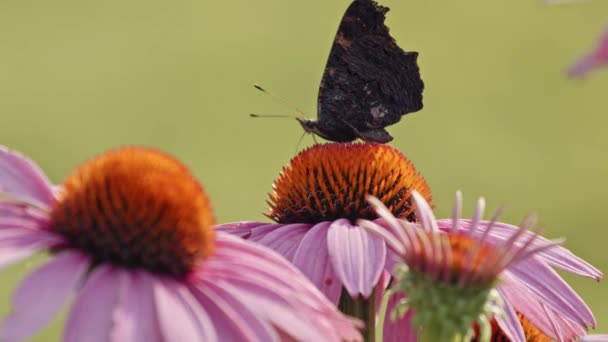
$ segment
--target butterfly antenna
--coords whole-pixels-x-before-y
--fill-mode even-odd
[[[271,97],[276,101],[286,107],[291,109],[293,108],[299,114],[303,117],[307,117],[307,116],[303,111],[287,102],[282,98],[270,92],[264,88],[257,84],[254,84],[254,88],[270,96]],[[255,118],[256,116],[251,115]]]
[[[293,117],[288,115],[269,115],[261,114],[249,113],[250,117],[257,118],[284,118],[293,119]]]
[[[301,144],[305,135],[308,133],[304,132],[303,133],[298,141],[294,155],[295,154],[297,154],[299,149],[299,147]]]

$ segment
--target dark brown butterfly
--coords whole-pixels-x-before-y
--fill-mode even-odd
[[[385,16],[389,9],[371,0],[355,0],[347,9],[341,21],[330,53],[319,89],[317,120],[297,118],[306,132],[316,134],[330,141],[351,141],[359,138],[363,140],[383,143],[390,142],[393,138],[384,127],[397,123],[403,115],[420,110],[423,106],[422,100],[423,84],[417,63],[418,52],[404,52],[390,35],[388,27],[384,24]]]

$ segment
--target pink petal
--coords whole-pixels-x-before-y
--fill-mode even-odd
[[[586,55],[581,57],[574,62],[568,69],[568,75],[571,77],[584,77],[591,71],[597,67],[601,64],[595,55],[591,54],[592,55]]]
[[[506,297],[499,287],[498,291],[504,300],[504,304],[503,308],[504,314],[495,316],[497,322],[500,328],[504,334],[508,337],[510,341],[519,342],[517,341],[525,342],[526,338],[522,327],[518,317],[512,306],[510,304],[506,299]]]
[[[373,289],[376,285],[381,274],[383,272],[386,259],[386,246],[384,240],[380,237],[360,227],[351,225],[349,221],[345,219],[339,219],[332,223],[328,230],[327,243],[330,257],[336,273],[344,285],[349,294],[354,298],[360,294],[367,299],[371,294]]]
[[[608,335],[589,335],[581,338],[579,342],[608,342]]]
[[[6,216],[2,213],[0,213],[0,234],[7,229],[12,229],[35,230],[40,230],[41,223],[35,220],[27,218],[11,216]]]
[[[124,290],[128,275],[126,272],[118,268],[104,265],[96,266],[95,271],[89,276],[74,303],[68,317],[64,333],[64,341],[69,342],[78,342],[82,341],[93,342],[105,342],[110,340],[110,336],[114,324],[113,315],[117,305],[119,293]]]
[[[597,269],[585,261],[571,253],[570,251],[560,246],[558,246],[541,252],[536,256],[551,265],[569,272],[593,278],[598,280],[602,278],[602,273]],[[490,243],[497,244],[507,241],[519,228],[513,225],[498,222],[493,225],[492,230],[487,238]],[[549,240],[540,236],[531,244],[535,247],[541,246],[550,242]],[[451,220],[438,220],[438,224],[441,229],[446,231],[451,225]],[[463,219],[459,221],[459,229],[467,229],[471,223],[470,220]],[[523,234],[523,240],[528,239],[533,233],[529,231]],[[487,220],[481,223],[486,227],[489,223]],[[521,242],[517,242],[516,245],[521,246]],[[479,233],[481,234],[485,229],[482,229]]]
[[[522,284],[510,278],[508,274],[503,274],[503,280],[500,286],[500,291],[514,309],[524,315],[532,324],[551,338],[556,339],[560,335],[572,338],[583,335],[586,331],[579,326],[572,326],[567,324],[560,318],[563,314],[557,313],[552,309],[544,310],[542,299]]]
[[[245,221],[241,222],[228,223],[217,225],[214,228],[219,231],[220,231],[241,237],[247,239],[251,234],[251,230],[254,228],[264,224],[259,222],[251,221]]]
[[[595,69],[608,63],[608,28],[603,32],[602,36],[593,51],[580,58],[569,68],[568,73],[571,77],[583,77],[589,72]]]
[[[267,234],[281,227],[285,226],[285,224],[267,223],[263,222],[247,221],[238,222],[223,224],[215,226],[215,229],[222,232],[241,237],[241,238],[249,240],[256,241],[262,238]]]
[[[276,230],[285,226],[290,226],[285,224],[279,224],[271,223],[273,224],[265,223],[257,223],[258,225],[254,227],[251,223],[252,228],[251,229],[251,233],[247,240],[254,241],[256,242],[264,238],[268,234]]]
[[[421,222],[423,229],[429,232],[438,230],[437,221],[434,214],[432,209],[426,200],[421,194],[414,190],[412,192],[412,198],[416,205],[416,216]]]
[[[383,342],[417,342],[417,332],[412,328],[412,324],[411,320],[413,316],[413,310],[409,310],[401,317],[399,317],[394,321],[390,319],[397,303],[405,297],[402,293],[398,293],[390,297],[387,307],[383,329]]]
[[[536,257],[541,259],[553,266],[572,273],[594,278],[598,280],[602,278],[602,273],[597,269],[587,262],[571,253],[568,249],[559,246],[540,252]],[[489,240],[494,243],[504,241],[520,228],[515,226],[503,223],[496,223],[493,228]],[[539,235],[532,245],[535,247],[541,246],[551,241]],[[529,231],[523,235],[524,239],[528,239],[533,233]],[[520,247],[522,243],[515,243]]]
[[[4,229],[0,231],[0,269],[24,259],[40,251],[60,243],[62,241],[60,237],[49,232],[25,229]]]
[[[263,246],[246,241],[224,234],[218,234],[216,238],[217,249],[215,254],[202,264],[200,271],[194,273],[194,277],[202,281],[210,278],[220,288],[224,289],[226,284],[234,285],[236,290],[242,292],[244,296],[249,295],[257,297],[269,304],[282,306],[300,316],[301,322],[308,322],[309,329],[315,329],[323,336],[335,336],[335,339],[342,338],[348,340],[360,340],[360,335],[355,327],[356,323],[340,314],[336,309],[302,273],[277,253]],[[254,306],[244,303],[245,307],[253,309],[260,318],[268,316],[267,321],[274,321],[274,316],[278,314],[266,305],[260,306]],[[293,336],[297,336],[291,327],[279,328]]]
[[[258,286],[251,286],[237,281],[222,284],[222,289],[230,296],[235,298],[246,306],[251,308],[255,308],[258,317],[272,322],[276,326],[287,333],[296,340],[301,341],[314,341],[329,340],[327,336],[319,333],[322,327],[314,328],[314,323],[320,321],[319,317],[313,317],[313,321],[302,313],[313,313],[302,308],[293,307],[280,295],[268,289]]]
[[[114,319],[115,325],[111,333],[110,341],[120,342],[123,341],[135,341],[158,342],[162,341],[162,337],[159,329],[154,300],[154,295],[153,290],[154,284],[160,281],[155,276],[143,271],[122,272],[126,277],[120,292],[114,315]]]
[[[388,229],[371,221],[358,219],[356,222],[356,225],[376,235],[380,238],[384,240],[388,250],[393,252],[399,255],[405,254],[406,248],[403,242],[399,241],[390,229]]]
[[[204,281],[204,284],[195,288],[199,291],[195,295],[208,312],[217,331],[221,332],[221,339],[227,341],[275,341],[279,339],[273,328],[263,319],[255,313],[248,307],[229,294],[225,292],[221,286],[217,286],[214,281]]]
[[[312,226],[309,224],[291,224],[289,225],[284,225],[273,230],[267,233],[262,237],[255,241],[279,253],[289,260],[293,260],[296,251],[303,237]]]
[[[331,222],[323,222],[316,225],[309,230],[303,238],[295,254],[292,262],[298,269],[304,273],[321,292],[326,295],[329,300],[335,304],[338,302],[341,293],[342,283],[336,275],[335,271],[331,262],[328,249],[327,232]]]
[[[54,197],[51,184],[45,175],[35,163],[26,157],[17,152],[11,151],[5,147],[0,146],[0,191],[21,198],[46,206],[51,206]]]
[[[179,341],[218,341],[217,333],[207,313],[199,303],[187,287],[175,280],[169,278],[165,278],[154,284],[154,295],[159,326],[164,340]]]
[[[515,281],[519,281],[539,296],[542,302],[552,309],[558,311],[571,320],[582,326],[589,324],[595,326],[596,322],[592,312],[580,297],[555,271],[549,267],[540,263],[536,264],[529,262],[522,262],[511,267],[508,271]]]
[[[263,284],[267,287],[273,287],[277,292],[292,291],[300,294],[305,298],[309,297],[314,301],[319,301],[327,304],[326,299],[312,283],[307,280],[304,274],[279,254],[261,245],[220,233],[216,237],[217,250],[213,257],[209,257],[197,270],[194,276],[201,279],[240,279],[250,281],[256,284]]]
[[[28,229],[40,229],[48,224],[48,211],[42,210],[38,208],[29,206],[23,203],[7,202],[0,201],[0,230],[5,228],[18,227]]]
[[[386,271],[391,272],[389,273],[393,274],[397,266],[401,263],[400,258],[399,256],[395,254],[392,250],[388,249],[387,248],[386,258],[386,262],[384,267]]]
[[[0,341],[21,341],[33,335],[47,323],[76,290],[90,263],[87,257],[79,253],[73,252],[66,252],[56,256],[52,260],[28,275],[15,292],[13,296],[13,311],[3,322],[0,331]]]

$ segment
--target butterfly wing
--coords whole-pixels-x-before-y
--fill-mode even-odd
[[[355,0],[348,8],[341,22],[331,50],[319,89],[318,104],[318,124],[320,129],[338,138],[333,140],[347,140],[350,134],[352,140],[361,136],[352,132],[364,133],[371,130],[384,131],[383,128],[399,121],[402,115],[420,110],[422,106],[422,93],[424,85],[420,77],[416,52],[405,52],[396,44],[384,22],[388,8],[380,6],[371,0]]]

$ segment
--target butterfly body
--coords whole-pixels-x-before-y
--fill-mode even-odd
[[[348,8],[339,26],[327,63],[319,89],[317,120],[298,119],[306,132],[313,133],[332,141],[351,141],[359,138],[364,140],[385,143],[394,139],[384,128],[400,121],[402,115],[420,110],[422,106],[422,93],[424,86],[417,63],[417,52],[405,52],[395,42],[384,23],[387,8],[379,5],[374,0],[355,0]]]

